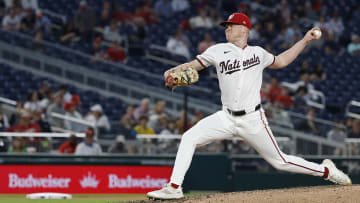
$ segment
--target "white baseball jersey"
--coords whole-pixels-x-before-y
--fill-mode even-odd
[[[223,106],[235,111],[242,110],[250,111],[261,102],[260,92],[262,81],[262,75],[264,68],[265,68],[273,63],[275,59],[274,55],[271,54],[259,46],[247,46],[243,49],[231,43],[220,43],[210,47],[203,53],[195,58],[205,67],[212,65],[216,67],[221,93],[221,99]]]

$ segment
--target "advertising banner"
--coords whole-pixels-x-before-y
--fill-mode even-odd
[[[145,193],[152,190],[161,188],[164,184],[168,182],[172,171],[172,167],[166,166],[105,166],[83,165],[10,165],[0,165],[0,193],[25,193],[46,192],[77,193]]]

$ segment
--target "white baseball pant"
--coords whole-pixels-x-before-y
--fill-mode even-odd
[[[241,137],[248,143],[269,163],[275,168],[279,170],[298,173],[307,174],[315,176],[324,176],[325,170],[324,166],[319,164],[307,161],[302,158],[285,154],[280,150],[270,129],[263,109],[261,108],[260,110],[249,113],[243,116],[236,117],[231,115],[225,110],[219,111],[203,119],[190,129],[184,133],[179,146],[170,182],[178,185],[182,185],[186,173],[191,163],[193,155],[197,146],[202,146],[217,140],[221,140],[237,136]]]

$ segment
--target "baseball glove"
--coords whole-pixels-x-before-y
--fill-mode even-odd
[[[174,88],[180,86],[186,86],[194,83],[198,81],[199,77],[197,70],[194,68],[190,67],[185,70],[172,72],[166,77],[165,85],[171,88]]]

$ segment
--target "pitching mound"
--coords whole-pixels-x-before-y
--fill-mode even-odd
[[[244,192],[220,193],[216,194],[187,197],[181,200],[161,201],[161,203],[169,202],[174,203],[180,202],[183,203],[237,203],[241,202],[262,203],[280,203],[285,202],[298,203],[319,202],[323,203],[332,202],[340,203],[347,202],[360,202],[360,185],[344,186],[333,185],[329,186],[303,187],[287,189],[265,190],[248,191]],[[144,201],[135,201],[138,203],[153,203],[158,201],[142,200]]]

